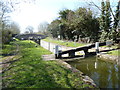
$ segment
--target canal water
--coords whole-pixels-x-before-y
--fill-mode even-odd
[[[94,80],[94,81],[99,88],[120,88],[120,80],[119,82],[120,78],[120,66],[118,66],[118,65],[114,63],[108,62],[101,60],[96,57],[88,57],[90,58],[83,59],[77,60],[79,61],[72,62],[68,62],[71,66],[75,67],[81,71],[85,74],[87,75]]]

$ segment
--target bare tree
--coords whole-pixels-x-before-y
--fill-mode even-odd
[[[1,30],[4,30],[6,26],[4,25],[7,25],[8,20],[9,22],[10,16],[7,14],[10,13],[12,11],[10,7],[6,4],[9,4],[6,2],[0,1],[0,20]]]
[[[47,23],[49,22],[43,22],[39,24],[38,28],[38,32],[45,33],[43,32],[47,32],[47,28],[49,24]]]
[[[91,1],[86,0],[86,3],[90,6],[96,7],[101,13],[102,9],[101,6],[97,5],[96,3],[91,0]],[[112,8],[116,7],[116,5],[110,5],[110,10],[112,15],[115,20],[116,18],[114,12]],[[101,0],[100,3],[105,1],[110,2],[109,0]],[[120,0],[118,0],[118,4],[120,1]],[[116,1],[116,3],[117,3],[117,2]]]
[[[20,29],[19,25],[15,22],[13,22],[10,24],[10,28],[9,28],[12,33],[15,34],[19,34],[20,33]]]
[[[26,29],[29,33],[33,33],[34,28],[31,26],[27,26]]]

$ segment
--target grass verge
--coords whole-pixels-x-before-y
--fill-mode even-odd
[[[120,56],[120,50],[113,50],[115,51],[111,51],[107,53],[109,55]]]
[[[37,44],[31,41],[17,41],[19,42],[15,42],[20,45],[20,50],[19,52],[22,57],[23,58],[19,58],[21,59],[15,62],[10,64],[9,69],[8,71],[7,71],[2,74],[3,80],[3,88],[84,88],[93,87],[89,85],[82,81],[81,77],[79,73],[74,73],[66,68],[61,64],[56,61],[43,61],[41,57],[42,55],[47,54],[51,54],[50,52],[46,50],[39,46],[36,47]]]
[[[85,43],[80,43],[74,42],[70,41],[72,42],[69,41],[57,40],[47,37],[46,39],[42,39],[45,41],[58,44],[61,45],[69,47],[78,47],[86,45]]]

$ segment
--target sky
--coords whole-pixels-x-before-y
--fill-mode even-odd
[[[89,5],[86,2],[92,1],[90,0],[36,0],[33,2],[32,3],[22,2],[22,0],[21,1],[17,6],[15,10],[10,14],[12,20],[18,23],[20,27],[21,31],[21,33],[25,32],[26,30],[24,29],[28,26],[32,26],[34,28],[34,32],[35,32],[39,31],[37,29],[39,24],[46,21],[49,23],[51,22],[59,16],[58,14],[60,10],[67,9],[75,10],[76,9],[79,7],[86,7]],[[94,2],[98,5],[100,4],[100,0],[92,0]],[[97,12],[97,9],[95,9],[93,10]],[[118,0],[113,0],[114,2]]]

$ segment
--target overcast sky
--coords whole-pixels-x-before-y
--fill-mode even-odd
[[[91,0],[35,0],[35,2],[33,3],[28,3],[22,2],[22,0],[21,1],[21,2],[18,6],[17,4],[18,8],[19,9],[17,9],[13,12],[11,13],[11,17],[13,21],[17,22],[20,26],[21,27],[21,31],[24,32],[26,27],[29,25],[34,27],[34,31],[37,31],[37,28],[40,23],[46,21],[49,23],[53,20],[57,18],[58,16],[59,11],[65,9],[69,9],[74,10],[78,8],[79,7],[85,7],[89,6],[85,3],[91,1]],[[100,0],[92,0],[94,2],[98,5],[100,5]],[[118,1],[119,0],[110,0],[114,3]],[[96,12],[97,12],[97,9],[93,10]]]

